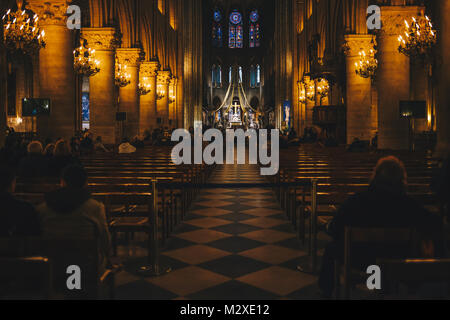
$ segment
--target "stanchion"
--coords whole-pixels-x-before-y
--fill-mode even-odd
[[[150,214],[149,218],[148,257],[148,265],[140,267],[139,274],[145,277],[156,277],[170,272],[172,268],[165,266],[161,266],[159,259],[160,258],[159,251],[159,242],[158,211],[158,195],[156,185],[156,180],[152,180],[152,200]]]
[[[306,265],[298,265],[297,268],[300,272],[306,273],[315,274],[317,267],[317,185],[318,179],[312,179],[311,194],[311,211],[309,229],[310,234],[309,235],[309,241],[308,245],[309,249],[309,254],[310,258]]]

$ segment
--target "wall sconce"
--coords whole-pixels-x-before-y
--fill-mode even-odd
[[[306,82],[305,80],[306,93],[307,99],[313,102],[315,101],[315,82],[312,80],[307,80]]]

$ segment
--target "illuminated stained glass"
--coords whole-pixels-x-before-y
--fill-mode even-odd
[[[250,13],[249,38],[249,47],[252,48],[259,47],[260,45],[260,29],[259,18],[259,14],[257,10],[255,10]]]
[[[243,29],[242,16],[239,12],[235,10],[230,14],[229,35],[229,48],[243,48],[243,38],[244,40]]]
[[[214,47],[222,47],[223,34],[221,22],[222,18],[221,12],[219,10],[215,10],[217,11],[214,11],[213,19],[212,32],[212,43]]]

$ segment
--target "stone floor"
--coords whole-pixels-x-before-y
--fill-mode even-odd
[[[317,277],[297,271],[297,265],[307,261],[306,251],[301,250],[294,230],[275,200],[271,191],[267,189],[206,189],[200,194],[183,223],[176,229],[161,254],[162,264],[170,265],[172,272],[157,278],[140,278],[135,271],[139,265],[145,262],[146,250],[136,245],[121,248],[121,257],[126,260],[125,271],[117,276],[117,299],[193,299],[235,300],[310,299],[318,298]],[[267,182],[259,174],[259,168],[255,166],[241,165],[225,165],[217,168],[210,180],[211,183],[250,183]]]

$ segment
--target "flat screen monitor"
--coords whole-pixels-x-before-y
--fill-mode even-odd
[[[50,106],[51,102],[50,99],[27,98],[26,99],[25,97],[22,101],[22,117],[28,117],[44,115],[50,115]]]
[[[400,107],[399,109],[401,118],[426,119],[426,101],[400,101]]]

